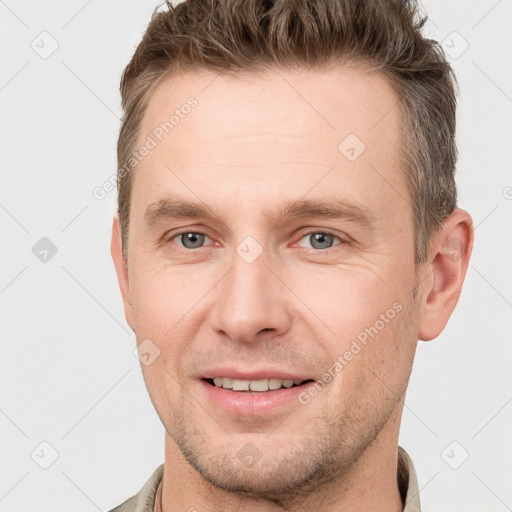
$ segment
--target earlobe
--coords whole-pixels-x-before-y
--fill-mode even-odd
[[[465,210],[457,209],[446,219],[442,230],[434,236],[427,268],[428,275],[423,278],[424,283],[422,297],[419,339],[426,341],[436,338],[444,329],[459,299],[472,251],[474,238],[474,230],[471,217]]]
[[[135,326],[133,320],[128,270],[127,263],[123,256],[121,234],[121,229],[119,217],[116,212],[113,218],[112,228],[111,249],[111,253],[116,271],[117,276],[124,305],[125,316],[128,323],[132,330],[135,331]]]

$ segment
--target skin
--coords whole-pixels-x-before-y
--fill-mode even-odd
[[[199,103],[138,165],[134,177],[128,239],[128,264],[122,257],[119,218],[113,217],[112,251],[128,321],[139,343],[149,338],[161,352],[151,365],[141,365],[150,397],[166,430],[162,508],[164,512],[194,509],[202,511],[349,510],[402,511],[396,476],[398,435],[404,399],[418,340],[432,340],[442,332],[459,298],[473,245],[473,221],[467,212],[457,208],[434,238],[427,264],[414,265],[413,214],[399,160],[401,119],[395,92],[383,75],[343,65],[335,71],[307,72],[277,70],[249,79],[236,79],[199,72],[167,76],[155,89],[141,127],[140,143],[192,95]],[[224,410],[208,398],[197,374],[215,364],[241,369],[268,368],[299,372],[318,381],[364,329],[374,325],[397,302],[402,308],[306,405],[294,400],[267,414],[240,415]],[[276,218],[276,210],[287,201],[324,199],[330,197],[358,203],[375,217],[371,228],[346,218]],[[207,205],[215,219],[166,219],[149,226],[145,218],[147,207],[171,196]],[[348,134],[355,134],[367,147],[352,163],[337,148]],[[262,254],[250,264],[235,249],[250,235],[261,245]],[[250,442],[261,456],[252,468],[243,463],[236,453]],[[187,238],[176,236],[177,230],[208,235],[199,239],[199,248],[187,248]],[[310,235],[325,230],[334,234],[321,249]]]

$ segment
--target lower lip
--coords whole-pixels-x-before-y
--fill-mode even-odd
[[[200,383],[210,400],[221,408],[230,413],[248,416],[254,416],[275,411],[281,409],[288,404],[293,403],[299,404],[298,395],[311,385],[309,381],[301,385],[290,388],[283,388],[266,392],[237,392],[214,386],[201,379]]]

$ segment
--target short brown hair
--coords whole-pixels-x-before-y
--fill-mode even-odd
[[[274,68],[329,69],[347,62],[358,62],[382,72],[389,80],[397,94],[402,115],[402,161],[414,214],[415,262],[426,262],[432,234],[441,228],[445,219],[456,209],[457,195],[454,176],[457,153],[455,141],[456,105],[456,79],[439,43],[424,37],[421,32],[427,18],[421,15],[416,2],[405,0],[187,0],[175,6],[168,0],[164,11],[155,10],[142,40],[122,75],[121,92],[124,113],[118,141],[118,212],[121,224],[123,253],[127,262],[127,240],[133,172],[127,163],[136,147],[142,121],[152,92],[164,75],[181,71],[207,70],[218,74],[245,75]]]

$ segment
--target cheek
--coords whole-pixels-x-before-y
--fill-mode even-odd
[[[396,370],[396,365],[407,366],[413,355],[411,346],[415,346],[413,331],[409,328],[410,320],[407,316],[405,297],[399,282],[386,282],[363,273],[357,275],[347,272],[339,272],[333,279],[329,276],[324,279],[308,277],[308,283],[316,283],[307,297],[307,304],[322,322],[313,316],[311,321],[316,325],[327,326],[330,332],[326,335],[317,338],[329,355],[331,366],[325,370],[337,374],[344,374],[337,385],[347,388],[366,378],[373,379],[375,374],[381,375],[384,381]]]
[[[169,415],[173,411],[180,410],[183,398],[182,393],[183,389],[178,365],[176,363],[181,357],[174,352],[179,347],[174,347],[170,344],[162,344],[158,347],[162,349],[157,359],[150,365],[141,364],[144,381],[153,405],[164,425],[169,425],[171,419]]]
[[[132,309],[137,328],[137,333],[142,336],[146,333],[161,338],[172,337],[175,332],[180,331],[183,327],[194,315],[202,298],[211,287],[211,277],[206,276],[204,271],[198,272],[191,268],[173,268],[163,265],[153,267],[146,263],[137,266],[135,262],[133,267],[135,271],[131,282],[132,296]]]
[[[182,381],[181,364],[192,345],[197,332],[198,316],[201,310],[199,304],[201,297],[206,293],[204,280],[192,281],[190,276],[178,275],[174,272],[164,271],[155,272],[142,266],[137,269],[137,275],[133,282],[132,311],[136,327],[137,339],[140,347],[139,352],[149,352],[154,361],[149,365],[145,365],[143,359],[140,355],[144,379],[154,402],[161,403],[178,398],[178,382]]]
[[[342,353],[337,359],[339,375],[332,393],[337,397],[347,397],[346,407],[365,411],[367,418],[389,413],[406,389],[415,353],[416,341],[410,314],[402,304],[395,303],[395,309],[383,311],[385,316],[388,311],[388,324],[383,320],[361,330],[358,335],[342,341],[343,352],[338,345],[337,351],[331,350],[331,353]]]
[[[382,331],[385,323],[386,330],[389,322],[397,315],[395,303],[399,301],[400,292],[396,282],[391,277],[391,272],[386,275],[382,272],[376,274],[369,266],[355,265],[347,265],[343,267],[312,267],[308,269],[299,269],[296,273],[287,275],[291,288],[303,304],[296,303],[305,313],[305,318],[311,317],[322,329],[329,328],[331,338],[345,342],[356,338],[361,333],[363,339],[365,330],[370,329],[373,333],[376,322],[378,331]],[[310,312],[305,311],[304,304]],[[343,342],[340,348],[344,348]]]

